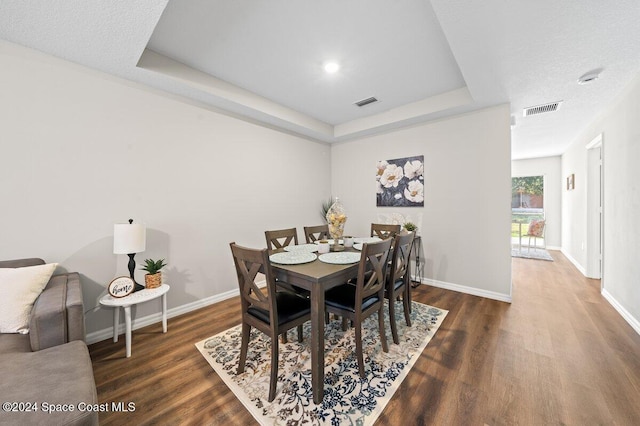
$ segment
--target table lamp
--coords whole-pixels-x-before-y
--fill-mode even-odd
[[[134,258],[135,254],[144,251],[146,247],[146,227],[142,224],[134,224],[133,219],[129,219],[128,223],[118,223],[114,224],[114,245],[113,254],[127,254],[129,257],[128,267],[131,279],[134,280],[135,285],[134,292],[145,288],[135,281],[134,274],[136,264]]]

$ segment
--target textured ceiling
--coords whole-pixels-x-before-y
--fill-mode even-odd
[[[449,0],[359,1],[329,0],[321,3],[311,0],[258,2],[247,0],[131,0],[123,3],[92,0],[0,0],[0,39],[23,45],[79,64],[159,89],[201,106],[219,110],[322,141],[334,142],[508,102],[516,125],[512,127],[512,157],[517,159],[561,154],[580,133],[640,72],[640,1],[632,0],[609,2],[566,0],[560,1]],[[523,118],[522,108],[563,100],[559,111]],[[600,79],[588,85],[577,85],[576,78],[593,69],[603,69]],[[335,75],[323,74],[323,62],[336,59],[343,68]],[[381,101],[360,109],[353,102],[371,96]]]

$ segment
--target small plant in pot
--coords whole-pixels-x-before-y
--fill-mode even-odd
[[[403,226],[403,228],[409,232],[415,232],[419,229],[418,228],[414,223],[410,222],[406,222]]]
[[[147,289],[156,288],[160,286],[162,282],[161,270],[166,264],[163,259],[155,261],[151,259],[145,259],[145,266],[141,269],[148,272],[145,276],[145,286]]]

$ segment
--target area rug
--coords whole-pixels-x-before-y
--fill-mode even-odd
[[[399,346],[393,343],[388,322],[388,306],[385,305],[385,321],[389,352],[383,353],[379,340],[377,315],[370,316],[363,325],[363,344],[366,378],[360,379],[355,351],[354,328],[342,332],[340,320],[332,320],[325,328],[325,369],[324,398],[322,404],[314,405],[311,391],[310,326],[308,321],[304,327],[304,341],[298,344],[295,330],[289,332],[289,342],[280,345],[277,393],[275,398],[270,404],[267,400],[270,374],[270,339],[259,331],[252,329],[245,370],[241,375],[236,374],[240,352],[241,326],[236,326],[217,335],[196,343],[196,347],[231,390],[261,425],[372,425],[389,401],[441,324],[448,311],[415,302],[412,303],[411,327],[406,326],[401,302],[396,302],[397,322],[400,339]]]
[[[539,248],[533,248],[529,249],[524,247],[520,248],[516,247],[512,247],[512,257],[517,257],[531,259],[544,260],[549,261],[553,261],[552,256],[545,249]]]

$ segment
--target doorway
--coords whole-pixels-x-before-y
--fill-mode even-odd
[[[603,190],[603,142],[602,133],[595,138],[586,146],[587,150],[587,263],[586,274],[588,278],[603,279],[603,234],[604,214],[603,201],[604,197]]]

